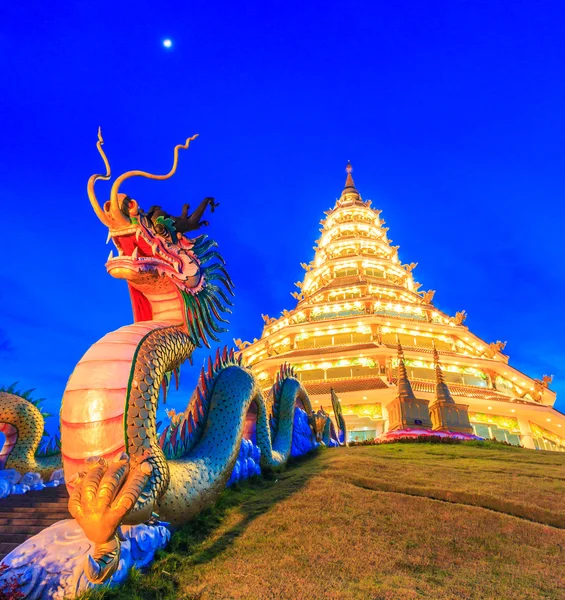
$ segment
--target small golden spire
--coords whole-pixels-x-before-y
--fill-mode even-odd
[[[402,347],[399,342],[397,346],[398,352],[398,397],[405,399],[416,399],[414,394],[409,380],[407,374],[406,368],[404,362],[404,357]]]
[[[352,176],[352,172],[353,168],[349,160],[345,170],[347,174],[345,185],[342,195],[345,194],[357,194],[358,196],[358,192],[355,186],[354,181]]]
[[[348,163],[346,167],[347,176],[345,186],[345,188],[355,188],[355,185],[353,180],[352,173],[351,175],[353,169],[350,161],[348,161]]]
[[[439,357],[434,340],[433,347],[433,353],[434,365],[436,376],[436,388],[435,401],[439,401],[453,404],[455,403],[450,393],[448,386],[445,382],[444,378],[443,373],[440,366]]]

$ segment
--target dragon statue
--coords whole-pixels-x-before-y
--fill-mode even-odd
[[[120,560],[121,525],[136,525],[160,519],[177,528],[216,500],[231,475],[247,425],[253,420],[254,437],[261,452],[261,468],[275,468],[284,464],[290,455],[295,407],[300,407],[308,414],[313,413],[309,398],[290,368],[283,368],[269,397],[265,399],[255,378],[230,351],[219,354],[203,375],[182,416],[175,415],[174,432],[168,431],[164,450],[157,431],[156,414],[161,387],[177,374],[182,363],[190,358],[195,348],[218,340],[224,313],[229,312],[232,284],[214,242],[203,235],[190,240],[183,234],[207,223],[201,219],[205,208],[218,206],[207,197],[190,217],[186,206],[181,217],[174,217],[157,206],[144,213],[136,201],[119,191],[123,182],[134,175],[163,181],[176,173],[179,150],[188,148],[195,135],[174,148],[172,169],[164,176],[140,171],[130,171],[114,179],[109,200],[100,206],[94,191],[96,181],[110,179],[111,171],[99,130],[97,148],[105,166],[106,174],[95,174],[88,180],[88,194],[92,207],[118,251],[115,257],[111,251],[105,267],[110,276],[127,281],[135,321],[104,336],[87,351],[71,374],[62,400],[61,417],[62,458],[69,492],[69,510],[93,545],[83,567],[90,582],[104,582],[114,573]]]
[[[0,452],[0,469],[14,469],[21,473],[38,473],[45,479],[61,466],[61,455],[59,451],[59,439],[55,436],[45,444],[44,417],[49,416],[40,409],[41,400],[32,400],[31,395],[32,389],[22,392],[15,389],[15,383],[10,386],[0,388],[0,433],[4,434],[4,442]]]

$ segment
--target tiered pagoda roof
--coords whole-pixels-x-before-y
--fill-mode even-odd
[[[284,310],[278,319],[262,315],[265,323],[261,338],[251,344],[237,340],[246,364],[253,367],[266,387],[271,384],[279,364],[286,360],[294,365],[310,394],[328,394],[330,387],[346,391],[386,388],[396,384],[398,361],[396,357],[397,344],[401,344],[405,354],[408,374],[415,392],[432,392],[435,387],[435,370],[434,347],[441,359],[441,369],[453,395],[466,397],[552,405],[556,395],[548,389],[549,378],[534,380],[510,366],[502,342],[486,343],[465,327],[466,312],[462,311],[451,317],[433,305],[434,291],[422,291],[414,278],[416,263],[402,264],[398,254],[399,246],[393,246],[380,210],[371,207],[371,200],[363,200],[354,183],[351,164],[347,164],[345,186],[333,208],[325,212],[312,261],[302,265],[306,272],[303,281],[294,284],[300,289],[291,294],[298,301],[293,311]]]

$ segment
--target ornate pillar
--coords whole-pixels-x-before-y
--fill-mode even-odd
[[[296,340],[297,334],[295,333],[289,336],[290,345],[290,349],[296,349]]]
[[[379,376],[387,378],[386,377],[386,359],[383,357],[379,357],[378,362],[377,360],[379,367]]]
[[[521,444],[526,448],[532,449],[536,449],[529,421],[525,418],[519,416],[517,419],[520,432]]]

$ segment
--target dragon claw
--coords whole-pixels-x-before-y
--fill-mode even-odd
[[[116,455],[113,460],[113,462],[124,462],[129,463],[130,458],[128,454],[124,452],[120,452],[122,453]]]
[[[99,579],[100,575],[101,568],[97,561],[93,559],[92,555],[88,555],[87,560],[85,564],[85,571],[89,580],[95,583]]]
[[[153,466],[147,459],[136,465],[131,463],[130,458],[125,452],[116,456],[111,463],[99,457],[90,457],[87,461],[87,471],[82,473],[74,480],[75,486],[69,499],[69,511],[83,529],[87,537],[94,545],[94,552],[84,563],[85,574],[91,582],[100,583],[107,580],[115,571],[119,563],[121,531],[120,526],[123,520],[134,507],[141,495],[153,471]]]
[[[84,571],[89,581],[93,583],[101,583],[109,579],[115,572],[119,566],[120,558],[120,544],[117,536],[105,544],[96,544],[94,550],[93,555],[88,554],[84,564]]]

